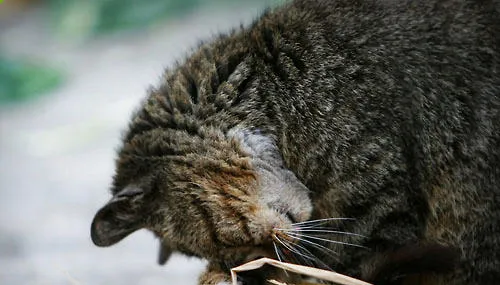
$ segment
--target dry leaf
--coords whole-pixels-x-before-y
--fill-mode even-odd
[[[325,284],[311,283],[307,283],[293,284],[289,284],[277,281],[278,280],[267,280],[270,284],[277,285],[323,285]]]
[[[252,270],[257,269],[267,264],[292,272],[300,274],[327,281],[334,282],[338,284],[345,285],[373,285],[363,281],[344,275],[338,273],[317,268],[281,262],[280,261],[268,258],[262,258],[257,260],[251,261],[240,266],[231,269],[231,276],[233,285],[237,285],[237,273],[239,272]],[[274,283],[276,284],[280,284],[288,285],[283,283]]]

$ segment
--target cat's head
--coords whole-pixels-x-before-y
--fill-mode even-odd
[[[152,231],[161,241],[160,263],[164,263],[173,251],[213,260],[233,264],[257,257],[273,255],[273,229],[291,227],[292,222],[308,220],[312,209],[306,187],[284,166],[280,155],[272,139],[256,131],[250,131],[243,128],[233,128],[225,132],[213,127],[196,126],[191,128],[185,127],[175,129],[156,127],[126,137],[118,156],[112,191],[114,197],[95,214],[91,229],[92,241],[99,246],[111,246],[135,231],[143,228]],[[143,120],[139,113],[131,124],[133,130]]]

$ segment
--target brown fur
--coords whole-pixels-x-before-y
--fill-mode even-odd
[[[500,101],[500,3],[495,0],[402,1],[298,0],[274,11],[267,12],[253,24],[203,44],[186,60],[166,72],[159,87],[153,89],[133,117],[119,150],[112,190],[113,198],[95,216],[91,231],[93,242],[100,246],[110,246],[141,227],[151,230],[161,241],[160,263],[164,263],[173,251],[210,260],[207,270],[200,278],[200,284],[216,284],[229,281],[229,268],[260,256],[277,257],[274,248],[280,238],[306,220],[329,218],[356,218],[329,222],[329,226],[355,235],[331,234],[329,240],[360,245],[366,248],[316,241],[327,248],[315,247],[288,234],[294,247],[315,256],[315,265],[332,268],[342,273],[384,284],[494,284],[500,277]],[[280,271],[269,270],[241,281],[246,284],[260,284],[269,275],[285,278]],[[288,262],[308,263],[282,246],[283,256]]]

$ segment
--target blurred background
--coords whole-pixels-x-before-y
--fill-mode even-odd
[[[278,5],[284,0],[49,0],[0,0],[0,284],[84,284],[89,285],[108,284],[194,284],[205,262],[176,255],[163,268],[156,264],[158,243],[148,232],[137,232],[115,246],[108,248],[96,248],[89,238],[90,223],[95,213],[109,198],[108,188],[113,170],[114,152],[131,113],[145,95],[148,86],[156,84],[164,68],[187,55],[197,42],[241,24],[248,24],[267,7]]]

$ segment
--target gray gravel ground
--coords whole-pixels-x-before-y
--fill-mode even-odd
[[[250,2],[244,6],[200,10],[193,14],[135,34],[120,35],[78,44],[54,40],[47,29],[41,22],[41,13],[37,11],[24,14],[6,26],[0,27],[0,46],[14,56],[40,58],[64,69],[68,74],[65,84],[57,90],[38,99],[26,103],[0,108],[0,284],[84,284],[89,285],[108,284],[194,284],[205,262],[175,255],[164,268],[156,265],[158,243],[148,232],[137,232],[112,248],[96,248],[89,239],[90,222],[95,212],[109,198],[107,190],[113,170],[114,150],[130,113],[144,95],[147,86],[157,83],[163,69],[182,57],[199,40],[237,25],[242,21],[247,23],[263,9]]]

